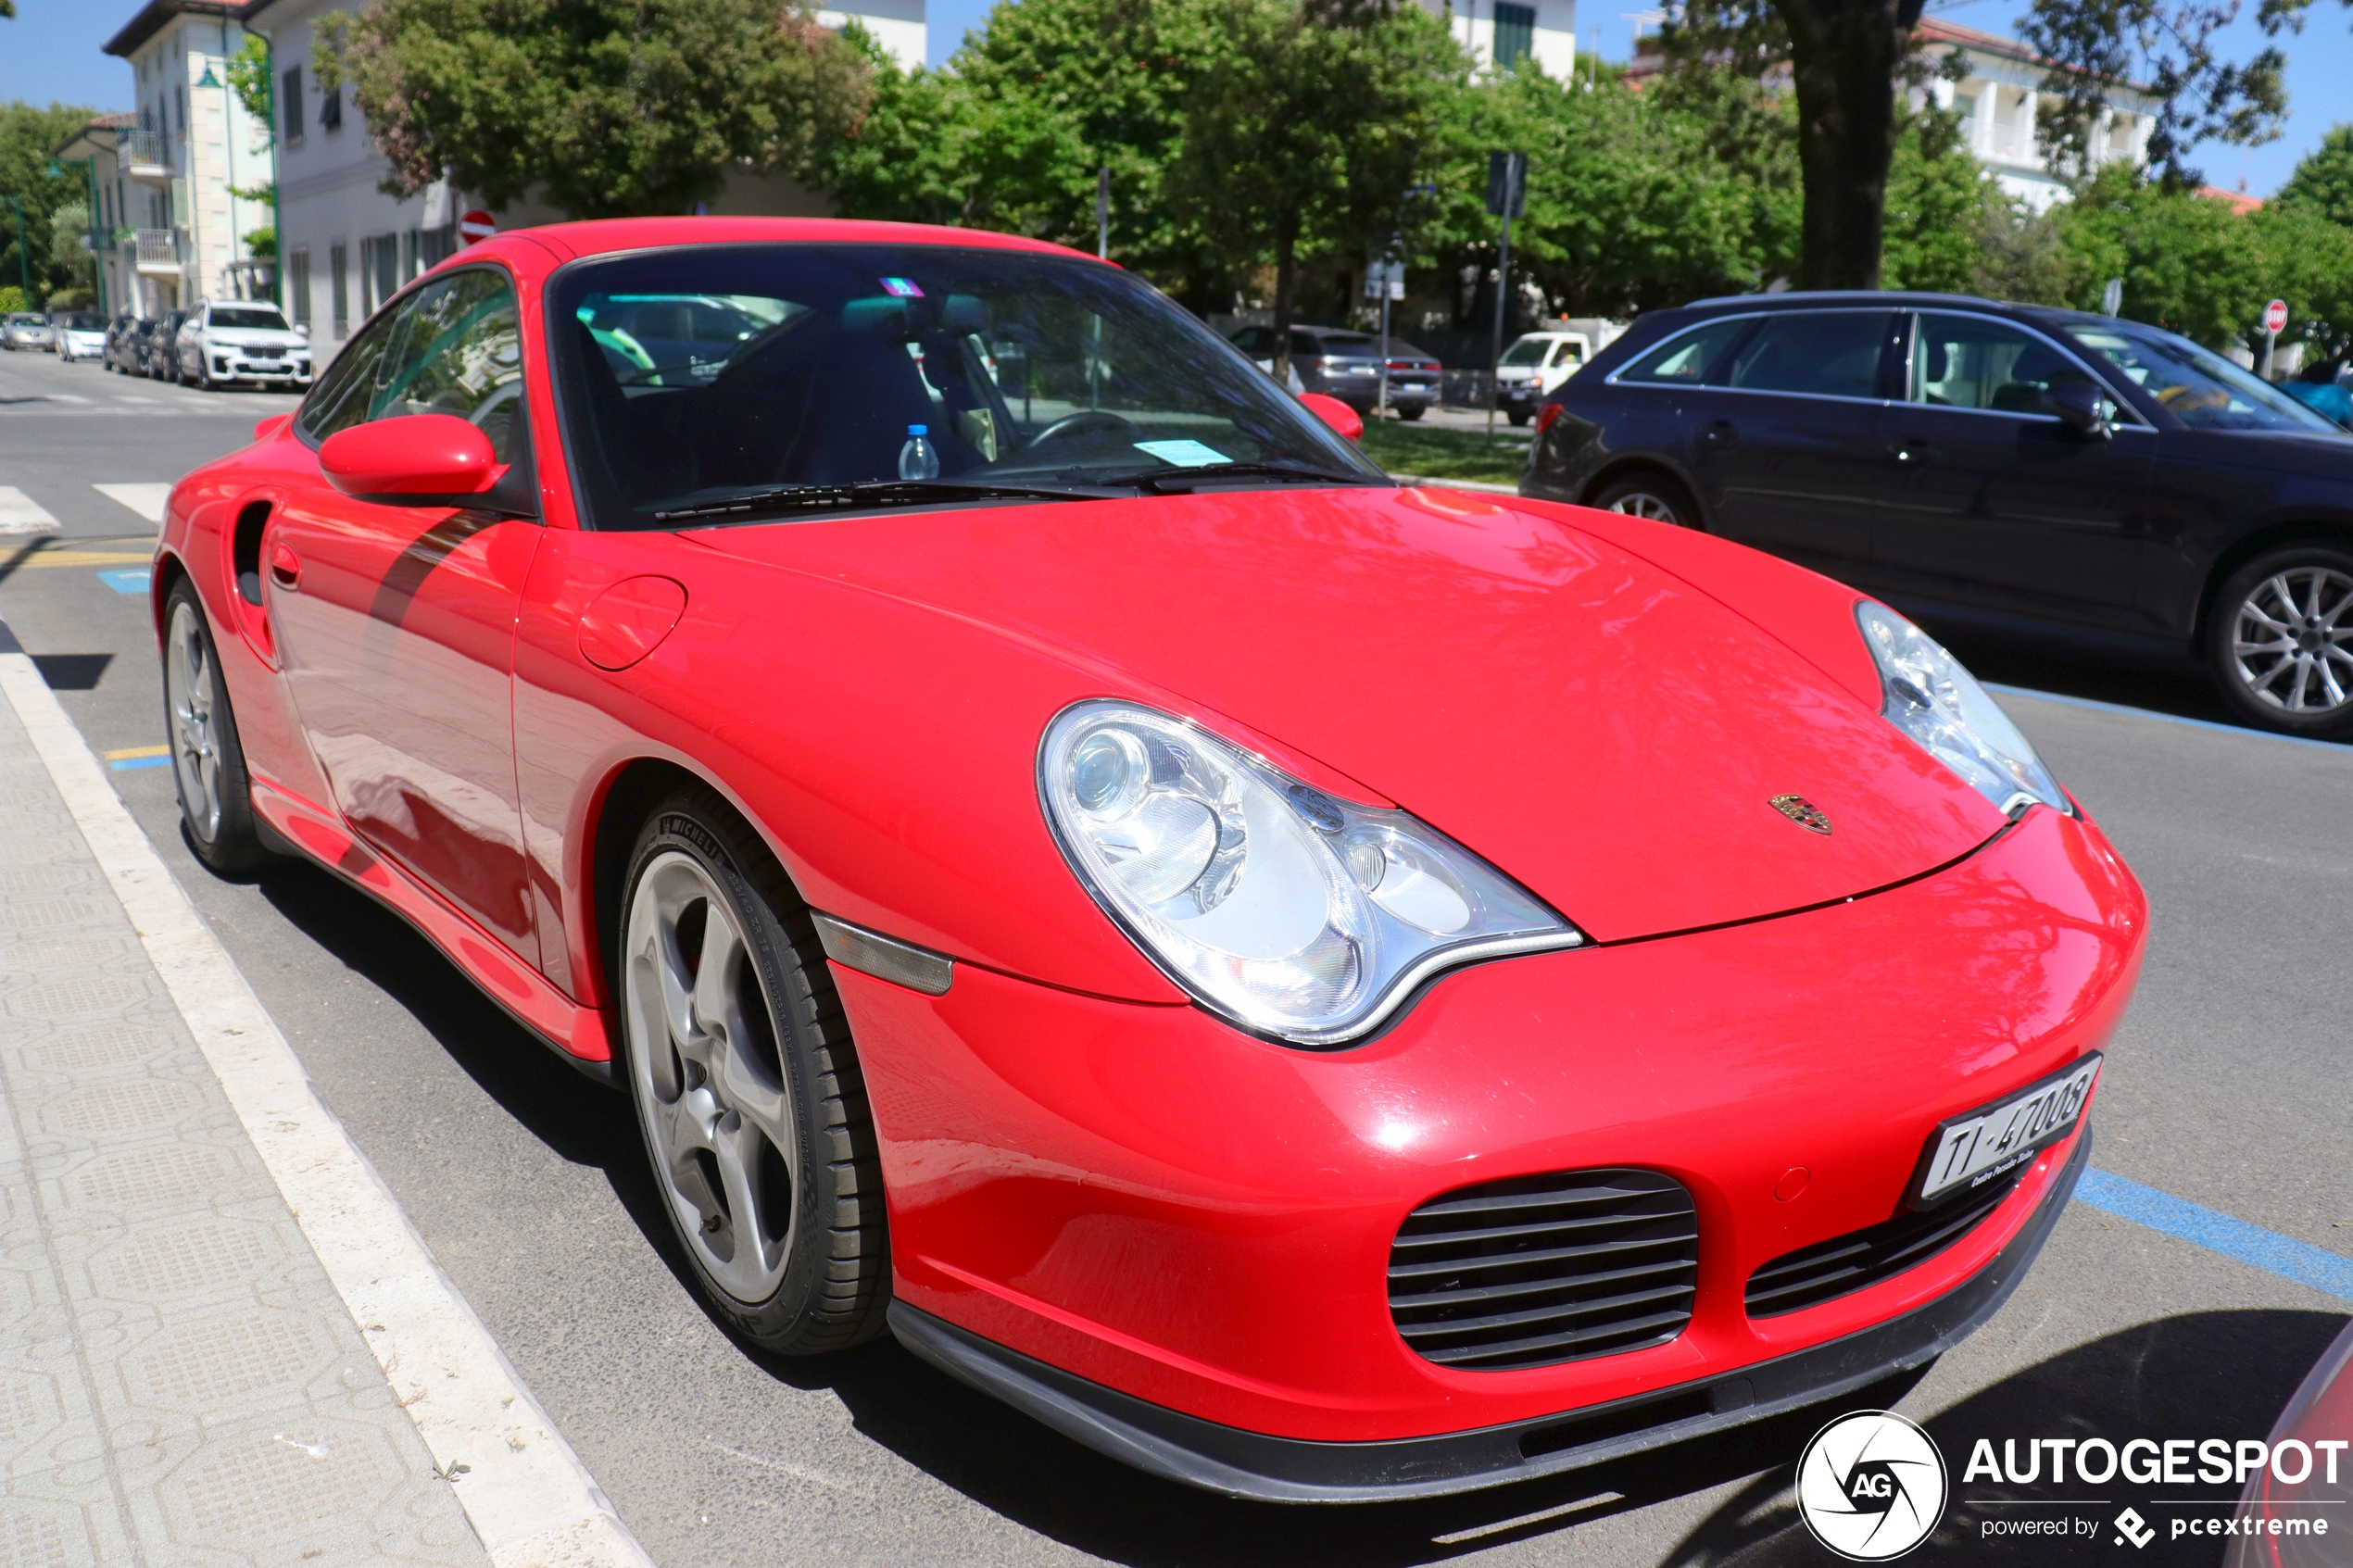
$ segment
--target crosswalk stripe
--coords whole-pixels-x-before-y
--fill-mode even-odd
[[[57,519],[15,486],[0,486],[0,535],[54,533],[58,529]]]
[[[161,525],[166,502],[172,487],[169,483],[94,483],[93,488],[138,514],[151,522]]]

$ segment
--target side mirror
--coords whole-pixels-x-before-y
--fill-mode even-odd
[[[1353,443],[1360,441],[1364,429],[1364,420],[1351,407],[1338,399],[1323,394],[1306,393],[1300,396],[1301,403],[1344,438]]]
[[[2044,407],[2073,433],[2095,439],[2106,439],[2113,433],[2109,419],[2112,404],[2107,394],[2085,377],[2072,376],[2055,380],[2044,394]]]
[[[319,450],[321,468],[331,485],[340,493],[371,502],[397,506],[459,506],[489,490],[503,472],[487,434],[467,420],[447,414],[421,414],[382,420],[349,427],[328,437]]]

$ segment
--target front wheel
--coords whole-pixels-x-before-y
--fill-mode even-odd
[[[659,1198],[708,1303],[746,1338],[774,1354],[810,1354],[849,1348],[882,1333],[890,1279],[876,1140],[849,1028],[809,911],[764,846],[716,793],[697,784],[663,801],[639,833],[628,877],[618,974],[625,1066]]]
[[[1636,471],[1612,480],[1596,492],[1588,504],[1595,508],[1682,527],[1698,528],[1702,523],[1697,505],[1680,483],[1664,472]]]
[[[2277,731],[2321,739],[2353,738],[2353,548],[2309,541],[2268,552],[2239,568],[2221,585],[2208,616],[2206,653],[2209,671],[2231,708],[2246,721]]]
[[[258,836],[250,802],[249,782],[232,706],[213,639],[193,584],[183,577],[168,595],[163,658],[167,731],[183,826],[191,848],[208,868],[226,874],[250,870],[269,858]]]

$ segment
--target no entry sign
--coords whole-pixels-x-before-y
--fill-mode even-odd
[[[488,211],[473,208],[461,216],[458,226],[462,244],[469,245],[492,237],[497,232],[496,220]]]

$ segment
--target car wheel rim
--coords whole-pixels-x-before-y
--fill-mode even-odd
[[[1609,509],[1648,520],[1672,523],[1678,521],[1673,509],[1662,499],[1654,494],[1637,491],[1621,495],[1612,503]]]
[[[682,852],[665,851],[646,867],[631,906],[624,947],[624,1025],[635,1100],[649,1139],[662,1196],[706,1271],[727,1295],[749,1305],[767,1300],[781,1284],[793,1242],[793,1174],[798,1169],[797,1122],[768,1006],[749,947],[727,901],[700,863]]]
[[[2233,659],[2235,671],[2252,696],[2270,708],[2298,715],[2323,715],[2353,705],[2353,575],[2324,567],[2297,567],[2271,574],[2247,594],[2234,615]]]
[[[166,680],[171,750],[181,799],[192,831],[205,845],[216,842],[222,815],[220,748],[213,710],[213,673],[210,649],[192,607],[183,601],[173,605],[166,660]]]

